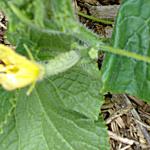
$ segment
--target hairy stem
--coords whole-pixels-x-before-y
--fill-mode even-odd
[[[112,25],[114,23],[111,21],[102,19],[96,18],[92,16],[87,15],[81,12],[78,12],[78,16],[79,15],[86,18],[96,22],[99,22],[104,24],[108,24]]]
[[[100,45],[101,50],[115,54],[128,57],[141,61],[148,62],[146,63],[150,63],[150,57],[141,55],[136,53],[125,50],[123,50],[118,48],[114,48],[110,46],[102,45]]]
[[[58,74],[64,72],[72,67],[78,62],[80,58],[80,54],[76,51],[71,50],[71,51],[64,53],[61,54],[55,57],[55,58],[48,61],[47,62],[43,62],[42,65],[44,66],[45,70],[45,77],[46,77]]]

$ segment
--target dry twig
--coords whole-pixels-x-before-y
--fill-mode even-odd
[[[138,142],[134,140],[126,138],[124,138],[120,136],[119,136],[116,134],[110,131],[108,131],[108,133],[110,137],[111,138],[117,141],[119,141],[125,144],[129,145],[133,145],[134,144],[138,145],[144,149],[146,148],[150,148],[150,146],[144,145],[146,144],[141,144]]]
[[[139,123],[136,122],[138,127],[144,136],[149,145],[150,145],[150,136],[146,128],[138,122]],[[131,111],[131,112],[133,116],[136,120],[142,121],[139,115],[135,109],[133,108]],[[124,99],[127,105],[132,105],[128,97],[124,94],[123,97],[124,95]]]
[[[126,108],[122,109],[121,109],[117,111],[112,115],[108,118],[106,120],[106,124],[108,124],[115,119],[127,113],[133,108],[132,105],[128,105]]]

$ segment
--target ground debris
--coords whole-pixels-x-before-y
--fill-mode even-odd
[[[3,44],[5,43],[5,33],[7,29],[7,19],[4,15],[3,12],[0,12],[0,43]]]
[[[123,94],[119,94],[117,95],[112,95],[112,98],[106,98],[106,103],[102,106],[101,110],[104,117],[108,126],[109,134],[110,138],[111,148],[113,150],[120,149],[137,150],[141,150],[145,149],[149,150],[150,148],[150,123],[148,123],[146,118],[150,118],[150,114],[148,109],[143,109],[148,107],[150,106],[146,103],[134,97]]]
[[[106,6],[107,5],[101,5],[101,1],[99,1],[97,0],[97,3],[93,3],[96,5],[94,5],[84,0],[74,0],[77,5],[76,10],[77,12],[81,12],[86,15],[88,15],[94,17],[98,19],[102,19],[110,21],[114,21],[117,14],[118,9],[119,7],[118,3],[114,3],[114,5],[110,5]],[[82,16],[79,16],[79,18],[80,22],[86,26],[87,28],[91,29],[91,30],[99,35],[100,35],[101,38],[111,38],[113,27],[113,25],[109,24],[99,23],[95,21],[88,19]],[[115,2],[114,0],[113,2]]]

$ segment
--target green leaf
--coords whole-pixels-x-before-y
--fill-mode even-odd
[[[70,72],[67,74],[60,77],[50,78],[38,84],[36,89],[32,92],[30,96],[26,96],[24,90],[20,91],[18,98],[16,112],[16,126],[19,137],[20,149],[23,150],[57,150],[61,149],[74,150],[81,150],[83,149],[90,150],[109,149],[108,141],[108,137],[106,128],[101,119],[101,122],[96,122],[92,119],[87,118],[96,113],[92,106],[95,102],[95,109],[98,104],[98,99],[96,103],[96,100],[92,97],[96,97],[95,93],[92,93],[90,97],[88,94],[88,89],[84,82],[86,77],[85,75],[80,74],[80,77],[77,76],[78,70],[74,74]],[[83,101],[80,105],[81,99]]]
[[[52,13],[52,18],[56,23],[59,27],[59,29],[62,31],[66,31],[64,32],[68,31],[73,32],[78,30],[78,28],[77,24],[76,19],[72,5],[73,2],[69,0],[62,0],[64,1],[57,0],[53,1],[55,0],[50,0],[50,9]]]
[[[3,134],[0,134],[0,149],[3,150],[16,150],[20,149],[18,147],[19,143],[19,139],[16,129],[15,118],[13,114],[8,120],[7,124],[5,126]]]
[[[81,68],[75,67],[70,70],[64,73],[57,76],[52,77],[51,81],[52,80],[54,82],[55,86],[59,92],[61,97],[61,101],[65,104],[63,105],[68,108],[78,112],[92,119],[98,119],[98,117],[100,106],[103,103],[102,98],[99,93],[100,84],[98,82],[97,78],[93,78],[95,77],[91,75],[86,72],[82,71]]]
[[[15,106],[14,101],[15,101],[15,97],[14,92],[9,92],[9,93],[1,88],[0,89],[0,132],[3,132],[3,126],[5,126],[6,122],[7,124],[8,118],[12,113],[12,111]]]
[[[16,150],[16,149],[23,150],[89,150],[110,149],[108,140],[107,129],[101,116],[99,116],[100,112],[100,108],[103,102],[103,96],[98,92],[101,87],[100,78],[100,74],[98,69],[96,63],[89,58],[87,48],[93,46],[97,48],[98,46],[99,38],[89,30],[87,30],[82,26],[76,20],[72,5],[72,1],[68,0],[42,0],[44,1],[36,0],[26,0],[28,1],[20,0],[10,0],[9,7],[6,5],[7,1],[4,0],[5,3],[4,8],[5,8],[10,20],[9,24],[8,37],[20,53],[24,54],[24,43],[30,50],[31,48],[33,54],[39,61],[47,59],[49,60],[52,56],[60,55],[67,51],[80,51],[82,56],[77,59],[76,65],[62,73],[58,72],[49,78],[45,78],[37,84],[35,89],[32,92],[30,96],[26,96],[27,89],[23,89],[18,92],[16,96],[17,101],[14,118],[12,117],[5,128],[4,133],[0,137],[0,149],[5,150],[9,149]],[[7,101],[14,97],[10,96]],[[84,32],[83,37],[82,32]]]
[[[115,93],[128,93],[128,94],[136,96],[147,101],[150,101],[150,65],[141,61],[134,60],[134,59],[110,54],[106,54],[106,57],[103,65],[102,74],[103,87],[102,92],[106,92],[109,91]],[[138,53],[143,55],[148,56],[150,55],[150,46],[149,48],[150,42],[149,40],[150,36],[150,32],[149,27],[150,29],[150,17],[149,19],[150,13],[149,9],[150,5],[150,1],[148,0],[127,0],[123,2],[118,15],[113,36],[112,39],[112,45],[116,48],[126,49],[129,51]]]
[[[69,34],[60,32],[58,31],[42,29],[31,26],[30,25],[30,30],[29,37],[32,42],[35,43],[35,44],[37,48],[41,48],[41,49],[43,48],[48,49],[52,51],[66,51],[70,50],[72,42],[74,38],[74,37]]]
[[[94,90],[100,88],[99,79],[99,71],[94,67],[94,63],[89,64],[89,61],[83,59],[79,64],[73,68],[64,73],[60,74],[56,76],[45,79],[37,84],[37,86],[29,97],[25,94],[27,89],[20,90],[18,94],[16,94],[17,102],[15,112],[15,119],[12,115],[5,128],[4,133],[0,137],[0,148],[4,150],[18,150],[16,149],[25,150],[56,150],[60,149],[75,150],[80,150],[84,149],[89,150],[109,149],[107,130],[102,118],[100,116],[98,119],[99,113],[99,108],[103,101],[103,97],[100,95],[98,90]],[[94,72],[94,76],[92,75]]]

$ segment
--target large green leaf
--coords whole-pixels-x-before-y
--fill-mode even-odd
[[[90,90],[83,84],[85,75],[78,75],[82,77],[77,77],[77,75],[73,75],[73,72],[77,72],[74,70],[67,75],[62,75],[62,77],[50,78],[38,84],[36,89],[32,93],[29,97],[25,95],[25,90],[21,91],[18,96],[16,115],[17,131],[19,136],[20,148],[22,150],[67,150],[83,150],[81,149],[90,150],[109,149],[107,133],[105,126],[102,121],[97,123],[92,119],[87,118],[96,113],[92,106],[95,102],[95,110],[97,105],[100,103],[93,98],[95,97],[94,93],[89,97],[86,91]],[[79,104],[81,98],[84,103]],[[87,96],[89,99],[85,100]],[[87,114],[84,113],[87,112]]]
[[[36,87],[32,92],[30,96],[26,96],[27,89],[20,90],[16,96],[17,102],[15,112],[15,119],[12,115],[10,122],[5,127],[4,133],[0,137],[0,148],[3,150],[8,150],[12,148],[12,150],[60,150],[58,149],[67,150],[83,150],[81,149],[90,150],[98,150],[100,149],[105,150],[109,149],[107,130],[102,118],[99,118],[100,108],[103,102],[103,97],[99,94],[99,90],[100,86],[99,79],[100,75],[98,70],[95,66],[95,63],[90,62],[86,59],[82,59],[77,65],[65,72],[52,77],[46,78],[42,81],[37,83]],[[9,94],[6,91],[5,95]]]
[[[62,74],[52,77],[50,81],[55,85],[55,87],[59,93],[61,98],[60,100],[61,100],[65,107],[69,108],[68,109],[76,111],[92,119],[97,119],[100,110],[100,106],[101,106],[103,102],[102,97],[99,93],[100,85],[98,81],[98,78],[96,78],[90,74],[82,70],[78,67],[75,67],[70,70]]]
[[[149,12],[150,5],[150,1],[148,0],[125,0],[122,4],[117,19],[115,27],[115,30],[112,39],[112,45],[115,47],[128,50],[134,52],[147,56],[150,56],[150,10]],[[145,100],[150,101],[150,65],[146,63],[134,60],[135,59],[123,57],[110,54],[106,54],[106,57],[103,65],[102,74],[103,87],[102,91],[105,92],[110,91],[114,93],[127,93],[138,97]]]
[[[37,86],[31,94],[30,96],[25,95],[26,89],[20,91],[17,95],[17,103],[16,107],[15,118],[12,115],[4,129],[4,133],[0,135],[0,149],[5,150],[56,150],[60,149],[63,150],[97,150],[101,149],[105,150],[109,150],[107,130],[101,118],[99,118],[99,121],[94,121],[94,117],[91,119],[89,119],[94,113],[98,115],[98,112],[95,112],[93,104],[95,104],[99,110],[98,106],[100,102],[93,97],[97,96],[91,91],[92,93],[85,93],[87,97],[91,94],[91,99],[87,100],[86,99],[80,95],[84,95],[84,90],[88,90],[84,84],[81,84],[87,79],[83,79],[84,74],[84,72],[80,79],[75,72],[80,70],[72,71],[74,70],[70,71],[62,76],[62,79],[58,76],[54,78],[49,78],[37,84]],[[69,102],[72,94],[72,100],[75,100],[75,96],[76,94],[82,97],[78,97],[79,101],[75,101]],[[80,108],[80,100],[81,98],[85,105]],[[64,91],[67,86],[66,91],[70,92],[69,97]],[[91,86],[95,84],[93,84],[89,87],[94,88]],[[68,89],[68,85],[70,85]],[[75,92],[81,93],[79,94]],[[75,78],[76,80],[72,79]]]

